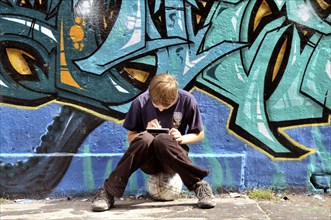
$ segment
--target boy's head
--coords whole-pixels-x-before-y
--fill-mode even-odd
[[[153,103],[154,104],[159,106],[168,107],[175,102],[177,97],[178,91],[178,84],[175,78],[169,74],[159,74],[155,76],[154,77],[151,82],[149,88],[149,93]]]

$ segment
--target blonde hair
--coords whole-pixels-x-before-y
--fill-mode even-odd
[[[178,84],[174,76],[164,73],[163,74],[159,74],[155,76],[154,77],[151,81],[149,88],[149,93],[152,100],[154,104],[159,105],[161,105],[165,107],[169,106],[176,100],[178,91]]]

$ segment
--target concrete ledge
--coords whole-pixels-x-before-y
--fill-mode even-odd
[[[123,153],[49,153],[47,154],[1,154],[0,158],[3,162],[16,160],[21,161],[33,157],[45,157],[50,158],[54,161],[62,159],[65,157],[72,158],[69,166],[64,174],[58,173],[56,167],[51,168],[55,179],[56,175],[64,175],[59,181],[48,196],[51,197],[66,196],[85,195],[93,193],[101,186],[110,173],[116,166]],[[189,154],[192,162],[200,167],[210,170],[210,175],[204,179],[210,183],[215,193],[224,188],[235,190],[239,190],[243,188],[244,184],[244,178],[245,154]],[[126,188],[125,195],[140,195],[146,193],[145,183],[148,176],[139,170],[132,175]],[[38,172],[38,169],[31,168],[25,172]],[[44,173],[38,174],[34,173],[36,178]],[[40,166],[38,163],[36,166]]]

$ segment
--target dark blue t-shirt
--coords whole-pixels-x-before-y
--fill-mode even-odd
[[[154,119],[158,120],[163,128],[174,128],[178,129],[181,133],[183,135],[187,133],[198,133],[203,130],[203,125],[199,108],[197,102],[192,94],[184,90],[178,89],[178,98],[175,104],[168,109],[166,109],[161,112],[156,108],[153,105],[149,95],[148,91],[142,94],[134,100],[125,118],[123,126],[127,130],[140,132],[145,131],[147,126],[148,122]]]

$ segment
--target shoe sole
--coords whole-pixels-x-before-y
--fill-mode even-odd
[[[105,209],[107,208],[93,207],[92,206],[92,211],[96,212],[100,212],[107,211],[111,208]]]
[[[198,207],[202,209],[210,209],[215,207],[216,206],[216,202],[215,204],[198,204]]]

